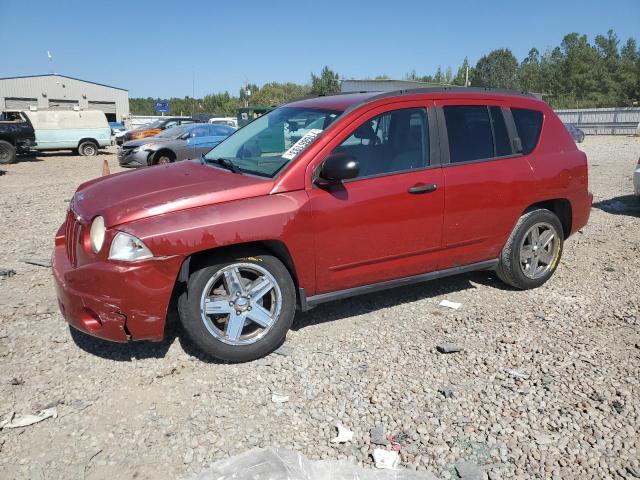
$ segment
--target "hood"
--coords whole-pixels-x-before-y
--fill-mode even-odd
[[[184,161],[166,165],[149,167],[98,178],[80,185],[71,202],[72,210],[88,222],[97,215],[104,216],[106,226],[110,227],[141,219],[191,208],[264,195],[268,194],[273,187],[273,180],[242,174],[238,174],[222,169],[202,164],[198,161]]]
[[[157,137],[148,137],[140,139],[132,140],[128,141],[124,143],[123,147],[136,147],[141,146],[146,144],[157,143],[163,143],[176,140],[175,138],[161,137]]]

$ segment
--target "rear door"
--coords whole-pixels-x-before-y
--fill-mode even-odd
[[[526,196],[525,189],[532,188],[532,170],[526,156],[514,150],[513,122],[508,108],[503,108],[500,101],[489,102],[485,100],[450,100],[436,101],[443,154],[443,169],[445,187],[443,237],[443,251],[438,269],[444,269],[497,258],[517,218],[521,215]]]
[[[309,191],[315,234],[316,272],[316,293],[335,291],[428,272],[436,268],[441,239],[442,217],[444,196],[442,172],[439,163],[435,116],[429,102],[408,102],[392,107],[379,107],[356,120],[321,152],[320,158],[325,158],[332,152],[342,152],[356,158],[360,166],[360,176],[330,187],[312,186]],[[307,174],[317,175],[317,167]]]

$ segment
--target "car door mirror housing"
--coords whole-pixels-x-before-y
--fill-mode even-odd
[[[325,181],[334,183],[349,179],[356,178],[359,173],[359,163],[355,157],[342,153],[331,153],[324,162],[320,171],[320,178]]]
[[[192,135],[188,132],[184,133],[183,133],[179,138],[183,140],[188,140],[191,136]]]

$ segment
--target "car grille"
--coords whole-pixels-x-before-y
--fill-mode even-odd
[[[77,249],[80,239],[82,229],[82,225],[72,210],[69,210],[67,214],[65,234],[66,248],[67,256],[73,267],[77,266]]]

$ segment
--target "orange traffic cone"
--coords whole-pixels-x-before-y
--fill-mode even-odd
[[[104,159],[103,163],[102,172],[102,176],[110,175],[110,172],[109,165],[106,159]]]

